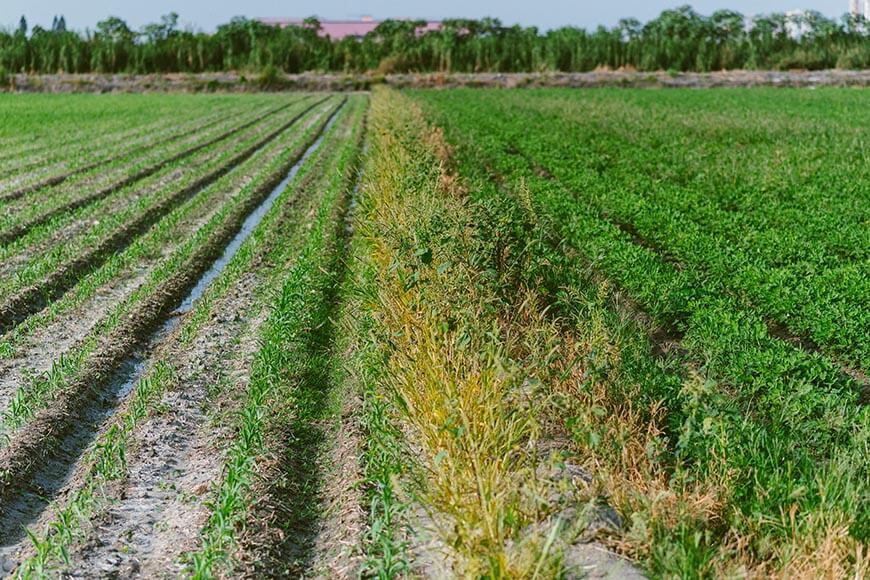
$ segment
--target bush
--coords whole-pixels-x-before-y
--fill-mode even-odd
[[[783,56],[776,65],[777,70],[821,70],[829,68],[823,57],[808,51],[799,49],[788,55]]]
[[[2,66],[0,66],[0,89],[4,89],[10,85],[11,78],[7,70]]]
[[[401,56],[388,56],[381,60],[374,72],[376,75],[383,76],[391,74],[396,74],[409,72],[409,65]]]
[[[276,67],[270,64],[263,68],[259,76],[258,81],[260,88],[265,89],[275,89],[281,87],[284,82],[283,73]]]
[[[864,46],[857,46],[851,48],[840,55],[837,61],[836,68],[850,70],[857,70],[870,69],[870,47]]]

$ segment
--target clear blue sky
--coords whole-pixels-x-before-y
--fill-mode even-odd
[[[591,28],[601,24],[612,26],[622,17],[632,16],[644,21],[658,14],[662,9],[688,3],[701,13],[708,14],[719,8],[732,8],[748,14],[796,9],[813,9],[833,17],[839,17],[848,10],[848,0],[697,0],[693,2],[656,0],[625,0],[619,1],[597,0],[451,0],[406,0],[402,2],[383,0],[295,0],[291,2],[272,0],[150,0],[146,1],[114,0],[0,0],[0,26],[15,26],[21,14],[26,15],[30,24],[50,25],[54,14],[63,14],[69,26],[76,29],[92,28],[97,21],[109,15],[119,16],[135,28],[159,19],[159,15],[174,11],[179,13],[181,22],[199,29],[209,30],[237,15],[252,17],[303,17],[315,14],[325,19],[356,18],[363,14],[372,14],[375,18],[402,17],[429,18],[494,16],[509,24],[535,25],[544,28],[572,25]]]

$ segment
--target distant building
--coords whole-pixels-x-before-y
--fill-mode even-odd
[[[361,38],[376,28],[383,21],[375,20],[369,16],[365,16],[358,20],[320,20],[319,36],[328,37],[334,40],[340,40],[347,37]],[[291,26],[301,26],[305,23],[303,19],[260,18],[259,21],[265,24],[282,27]],[[441,29],[441,23],[437,21],[427,21],[424,25],[418,28],[417,33],[421,34],[425,32]]]
[[[862,14],[861,5],[861,0],[850,0],[849,7],[849,13],[853,16],[858,16]],[[863,14],[865,19],[870,20],[870,0],[864,0],[863,5]]]

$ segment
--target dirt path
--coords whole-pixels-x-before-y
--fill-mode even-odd
[[[829,70],[817,71],[725,71],[705,73],[671,73],[663,71],[601,71],[575,73],[550,72],[542,73],[438,73],[380,75],[362,74],[314,74],[284,75],[279,85],[282,90],[347,91],[367,90],[376,84],[386,84],[397,88],[514,87],[559,87],[582,88],[613,87],[636,88],[669,88],[676,87],[699,88],[768,86],[777,87],[870,86],[870,71]],[[174,74],[133,75],[67,74],[31,76],[20,74],[14,76],[14,90],[20,92],[52,92],[57,93],[80,92],[199,92],[203,91],[242,92],[259,92],[257,83],[244,82],[238,73],[206,73],[194,75]]]

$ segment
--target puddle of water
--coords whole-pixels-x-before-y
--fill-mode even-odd
[[[119,404],[128,396],[145,372],[149,353],[181,323],[181,315],[190,311],[209,285],[225,268],[272,207],[277,199],[293,180],[305,162],[318,150],[330,128],[334,125],[343,106],[341,104],[332,114],[317,139],[307,148],[281,181],[247,217],[238,232],[226,247],[223,253],[200,278],[167,320],[150,335],[143,350],[131,356],[117,369],[102,396],[88,409],[79,426],[64,442],[60,451],[56,456],[44,462],[34,475],[29,489],[10,502],[3,502],[0,514],[0,577],[8,574],[12,556],[27,540],[25,527],[34,523],[73,476],[78,460],[95,438],[103,424],[114,414]]]
[[[280,182],[260,205],[246,218],[240,230],[228,245],[223,253],[200,279],[184,300],[180,304],[177,311],[182,314],[191,310],[195,301],[200,298],[210,283],[216,278],[238,251],[243,243],[253,232],[273,205],[279,196],[293,180],[302,166],[307,160],[321,145],[325,135],[336,121],[338,109],[336,110],[317,139],[303,154],[284,179]]]

